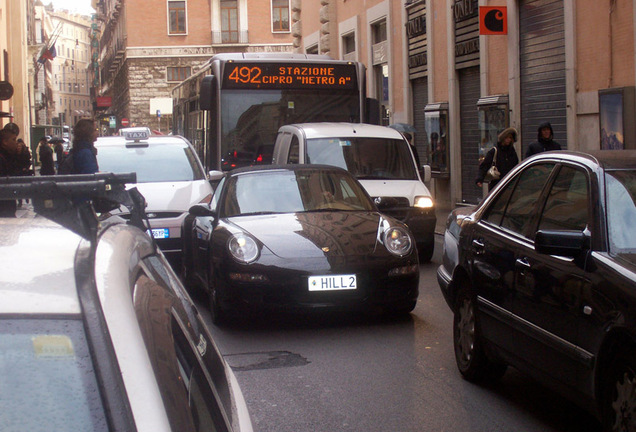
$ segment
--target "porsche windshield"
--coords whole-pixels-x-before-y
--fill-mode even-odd
[[[418,180],[410,150],[406,141],[395,139],[366,137],[346,138],[324,138],[307,140],[307,163],[314,164],[323,164],[337,166],[347,170],[359,179],[393,179]]]
[[[227,217],[251,214],[284,213],[291,213],[311,211],[331,211],[335,210],[352,211],[371,211],[375,209],[371,201],[358,183],[347,173],[332,171],[312,170],[295,171],[263,171],[243,174],[232,177],[226,183],[226,190],[220,215]]]

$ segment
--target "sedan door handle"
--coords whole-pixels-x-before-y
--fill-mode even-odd
[[[530,264],[527,260],[527,258],[523,257],[525,258],[520,258],[516,260],[515,265],[516,267],[522,271],[531,269],[531,265]]]
[[[482,254],[484,253],[485,245],[482,239],[475,239],[472,241],[472,245],[474,249],[476,254]]]

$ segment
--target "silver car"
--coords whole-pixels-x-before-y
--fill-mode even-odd
[[[94,211],[85,212],[92,200],[102,206],[112,203],[105,192],[109,180],[99,174],[95,176],[77,176],[78,180],[61,179],[52,184],[38,177],[21,178],[20,183],[0,182],[0,200],[13,196],[33,199],[33,206],[48,217],[0,218],[0,258],[3,264],[0,280],[0,366],[3,373],[0,388],[0,424],[5,432],[30,430],[83,431],[196,431],[200,430],[251,431],[252,427],[245,402],[234,375],[220,354],[208,330],[183,287],[160,251],[141,227],[139,209],[131,211],[133,223],[126,224],[120,217],[99,223]],[[127,195],[120,183],[118,194]],[[137,204],[144,200],[126,200]]]
[[[181,226],[190,206],[201,203],[209,203],[213,193],[213,189],[201,163],[193,148],[185,138],[177,136],[151,136],[142,128],[134,128],[123,136],[99,137],[95,145],[98,151],[97,157],[100,172],[126,173],[134,171],[137,175],[137,187],[147,201],[146,213],[149,220],[153,236],[164,253],[172,263],[179,260],[182,252]]]

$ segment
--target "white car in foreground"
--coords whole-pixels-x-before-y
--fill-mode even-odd
[[[128,225],[120,218],[98,221],[90,202],[108,203],[108,186],[125,196],[123,184],[111,184],[104,174],[84,176],[27,177],[12,185],[13,177],[0,182],[0,200],[12,197],[32,199],[34,207],[48,217],[0,218],[0,257],[3,267],[0,277],[0,383],[0,429],[7,432],[44,430],[57,431],[193,431],[206,430],[251,432],[252,428],[246,405],[233,373],[222,357],[190,298],[160,251],[144,231],[138,204]]]

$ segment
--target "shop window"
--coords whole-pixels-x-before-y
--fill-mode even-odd
[[[448,103],[438,103],[436,104],[430,104],[425,107],[425,122],[426,138],[428,142],[427,148],[428,152],[428,159],[433,177],[449,177],[450,171],[448,137]]]

